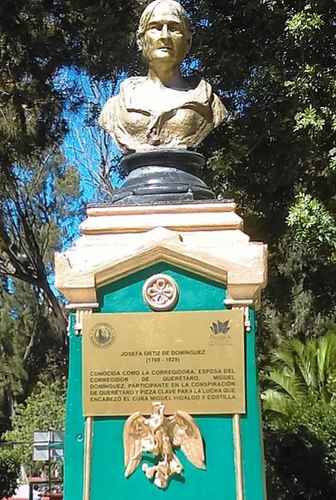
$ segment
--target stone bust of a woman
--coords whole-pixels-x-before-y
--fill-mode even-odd
[[[138,152],[159,149],[187,149],[197,146],[216,127],[222,122],[226,114],[226,109],[209,84],[201,79],[184,78],[181,74],[180,65],[190,50],[192,38],[190,22],[185,10],[178,2],[171,0],[156,0],[148,5],[141,17],[137,35],[138,45],[148,63],[148,73],[146,77],[133,77],[122,82],[119,95],[109,98],[102,111],[99,123],[114,139],[123,153]]]

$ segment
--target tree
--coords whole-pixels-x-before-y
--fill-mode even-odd
[[[66,2],[35,0],[28,4],[23,0],[15,2],[5,0],[1,3],[0,12],[1,51],[0,108],[2,112],[0,118],[0,155],[1,163],[8,168],[15,163],[24,159],[38,156],[49,147],[60,141],[65,131],[62,109],[66,98],[71,96],[74,101],[76,96],[74,85],[60,89],[55,87],[53,79],[61,67],[75,65],[99,72],[108,71],[110,76],[122,68],[127,61],[129,50],[129,35],[131,31],[132,17],[128,14],[132,10],[133,2],[81,2],[70,0]]]
[[[311,407],[308,399],[288,421],[288,425],[282,428],[276,428],[267,422],[264,430],[265,442],[265,454],[267,470],[267,491],[270,498],[278,500],[322,500],[335,498],[336,493],[335,484],[335,457],[336,431],[335,412],[331,410],[330,405],[320,404],[316,401]]]
[[[20,402],[30,393],[34,385],[42,376],[46,377],[49,370],[54,369],[51,379],[56,375],[63,376],[65,372],[66,357],[65,346],[65,316],[60,298],[56,296],[52,286],[54,252],[71,240],[76,233],[72,223],[81,216],[81,201],[78,174],[74,168],[66,164],[61,156],[54,151],[49,151],[40,161],[33,164],[17,165],[10,181],[5,184],[0,196],[2,203],[0,238],[0,302],[1,308],[0,347],[0,411],[3,429],[8,427],[8,417],[14,413],[15,403]]]
[[[80,207],[79,176],[75,169],[65,164],[63,159],[54,151],[49,151],[40,159],[32,164],[18,165],[2,183],[2,188],[0,198],[1,213],[0,222],[0,275],[7,279],[16,278],[24,281],[34,287],[37,294],[42,292],[47,303],[58,319],[62,321],[62,311],[49,282],[48,278],[53,268],[52,264],[54,252],[73,235],[73,230],[70,225],[78,214]],[[11,288],[7,282],[7,289]]]
[[[0,432],[5,431],[9,424],[9,418],[15,414],[16,404],[22,402],[31,392],[38,381],[50,382],[56,377],[63,378],[66,374],[66,349],[63,337],[57,333],[49,308],[44,301],[39,300],[39,295],[27,284],[19,280],[12,280],[10,291],[0,285],[0,361]]]
[[[0,245],[2,256],[2,276],[12,275],[39,289],[59,319],[63,316],[58,302],[48,282],[48,270],[45,265],[44,251],[31,228],[37,223],[43,225],[51,207],[50,198],[55,192],[40,200],[38,215],[34,214],[32,202],[25,197],[25,182],[35,181],[39,185],[41,173],[41,164],[50,153],[54,154],[64,138],[66,123],[63,116],[64,105],[72,108],[82,101],[83,96],[77,92],[75,82],[63,79],[60,87],[57,77],[61,68],[72,66],[84,67],[99,74],[107,62],[109,76],[118,75],[123,68],[130,52],[130,37],[132,17],[128,14],[135,2],[80,2],[72,0],[66,2],[35,0],[28,5],[25,1],[12,2],[5,0],[0,7],[0,113],[0,210],[3,215],[0,219]],[[76,174],[74,169],[61,173],[59,169],[55,175],[59,175],[64,195],[68,182],[73,189]],[[12,240],[11,232],[15,233],[15,246]],[[43,211],[44,202],[49,206]],[[21,246],[21,237],[26,241]],[[39,215],[43,219],[37,222]]]
[[[16,457],[10,452],[4,451],[2,450],[0,454],[0,494],[1,498],[10,497],[14,494],[16,489],[18,485],[18,481],[20,470],[20,464]]]
[[[46,432],[50,430],[55,430],[60,431],[64,429],[65,388],[64,380],[57,380],[52,383],[38,383],[32,393],[27,399],[25,403],[17,406],[15,415],[12,418],[12,429],[5,433],[4,437],[6,441],[14,443],[13,456],[20,457],[20,463],[25,465],[34,473],[39,466],[33,460],[33,433],[36,431]]]
[[[315,339],[308,340],[304,343],[295,338],[283,343],[274,354],[272,367],[267,374],[268,387],[263,394],[263,403],[265,415],[266,452],[269,475],[268,488],[271,498],[286,499],[298,498],[307,499],[331,498],[335,495],[336,457],[335,449],[336,439],[336,337],[334,328],[328,335]]]
[[[295,338],[283,343],[274,353],[272,366],[267,375],[268,387],[263,394],[264,407],[265,411],[272,412],[286,419],[300,405],[304,404],[310,398],[318,400],[320,404],[325,403],[331,405],[336,405],[336,332],[335,329],[327,335],[316,339],[309,339],[304,343]]]

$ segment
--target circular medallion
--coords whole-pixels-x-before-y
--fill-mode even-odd
[[[91,330],[90,334],[90,338],[93,344],[98,347],[103,348],[107,347],[112,343],[114,336],[114,331],[112,327],[107,324],[100,324],[96,326]]]
[[[179,293],[177,285],[174,279],[167,275],[163,274],[157,274],[148,279],[143,286],[143,297],[146,303],[155,311],[167,311],[173,309],[177,302]]]

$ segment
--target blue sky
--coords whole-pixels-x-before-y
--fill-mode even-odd
[[[97,119],[100,111],[108,98],[119,92],[120,83],[126,75],[121,75],[117,83],[95,80],[85,73],[72,68],[66,68],[59,72],[55,84],[56,88],[66,85],[68,87],[73,86],[74,95],[82,97],[82,104],[74,108],[70,99],[66,104],[63,114],[69,129],[65,137],[62,149],[67,162],[77,167],[81,177],[81,185],[85,202],[99,202],[96,193],[97,174],[102,155],[111,160],[119,155],[111,137],[106,142],[106,133],[98,126]],[[117,175],[112,175],[112,182],[115,188],[120,185],[120,180]]]

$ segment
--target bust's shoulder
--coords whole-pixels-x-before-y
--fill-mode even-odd
[[[116,111],[116,109],[119,103],[119,97],[120,96],[116,95],[109,98],[103,107],[99,116],[98,121],[99,125],[108,131],[113,127],[114,117],[113,117]]]
[[[119,94],[120,98],[120,103],[127,109],[142,109],[145,103],[144,98],[144,83],[149,80],[145,77],[130,77],[122,82],[120,86],[120,90]]]
[[[198,78],[195,82],[194,92],[197,100],[202,103],[210,105],[212,110],[213,116],[214,127],[217,127],[226,117],[228,113],[222,101],[218,95],[214,92],[211,84],[202,78]]]
[[[192,96],[194,100],[207,106],[210,102],[213,94],[212,87],[208,82],[199,76],[196,75],[188,78],[186,80],[190,89],[189,92]]]
[[[120,85],[120,93],[124,92],[131,91],[144,84],[147,79],[146,77],[131,77],[122,81]]]
[[[193,75],[185,78],[185,80],[188,84],[190,88],[195,89],[200,88],[198,87],[203,87],[204,85],[208,86],[209,85],[200,75],[196,74]]]

